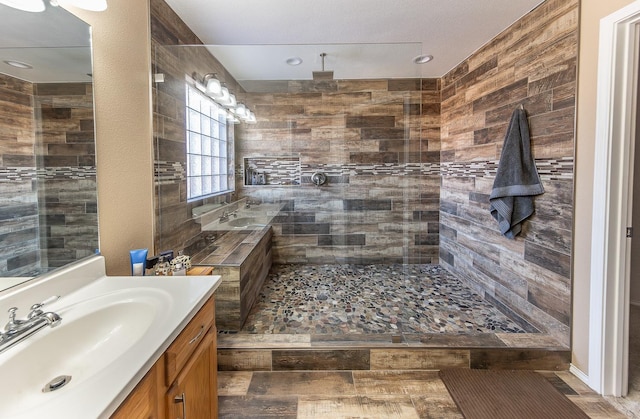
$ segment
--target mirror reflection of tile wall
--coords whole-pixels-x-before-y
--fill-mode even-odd
[[[0,159],[0,275],[5,276],[32,276],[69,263],[93,253],[98,247],[97,207],[92,87],[90,83],[35,84],[0,74],[0,97],[2,118],[0,118]]]

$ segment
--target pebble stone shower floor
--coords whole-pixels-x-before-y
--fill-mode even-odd
[[[241,332],[261,334],[382,334],[405,333],[525,333],[523,329],[442,267],[435,265],[397,265],[274,265]]]

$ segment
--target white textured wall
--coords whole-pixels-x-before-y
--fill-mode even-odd
[[[577,117],[576,167],[574,241],[573,276],[574,285],[573,296],[572,363],[582,371],[588,374],[588,367],[590,275],[591,239],[594,157],[595,139],[596,100],[599,30],[600,19],[632,3],[632,0],[582,0],[581,9]]]
[[[154,200],[151,95],[151,78],[149,12],[149,0],[108,0],[108,9],[103,12],[90,12],[69,7],[70,11],[92,26],[94,61],[94,96],[96,112],[96,140],[100,250],[105,257],[108,275],[130,275],[129,258],[129,249],[146,247],[153,253]]]

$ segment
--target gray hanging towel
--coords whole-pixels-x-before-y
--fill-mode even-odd
[[[512,239],[522,231],[521,223],[534,212],[533,196],[545,193],[540,180],[530,148],[530,136],[526,113],[524,109],[518,108],[513,112],[506,136],[499,163],[497,173],[490,196],[490,210],[493,217],[498,221],[500,232],[505,236]]]

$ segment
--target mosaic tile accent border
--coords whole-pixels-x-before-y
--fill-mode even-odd
[[[96,166],[81,166],[79,167],[49,167],[42,169],[37,169],[37,175],[39,179],[76,179],[74,180],[83,179],[96,179]]]
[[[496,176],[499,160],[464,162],[426,163],[410,163],[400,164],[394,163],[372,164],[298,164],[297,158],[245,158],[256,172],[267,173],[267,185],[298,185],[301,180],[305,183],[310,183],[309,179],[312,174],[319,171],[330,177],[347,179],[351,176],[440,176],[486,178],[492,178]],[[574,162],[574,157],[564,157],[551,159],[535,159],[540,178],[545,181],[558,180],[573,180]],[[179,162],[155,161],[156,184],[169,184],[183,181],[186,177],[186,168]],[[242,174],[241,169],[237,168],[237,174]]]
[[[463,162],[449,162],[441,163],[441,176],[460,177],[495,178],[499,162],[497,159],[491,161]],[[574,157],[563,157],[552,159],[536,159],[535,161],[541,180],[572,180],[574,168]]]
[[[32,181],[38,179],[45,179],[49,180],[54,179],[96,179],[96,166],[82,166],[80,167],[49,167],[42,169],[37,169],[34,167],[0,167],[0,182],[17,182]]]
[[[303,176],[309,176],[317,171],[323,172],[329,176],[370,176],[381,175],[394,176],[427,175],[440,175],[440,165],[432,163],[407,163],[403,164],[395,163],[367,164],[358,164],[352,163],[343,165],[337,164],[324,164],[314,165],[302,164],[301,167]]]
[[[186,168],[184,164],[180,162],[174,162],[154,160],[155,181],[155,185],[164,185],[182,182],[186,179]]]
[[[36,167],[0,167],[0,182],[21,182],[35,180],[36,174]]]

